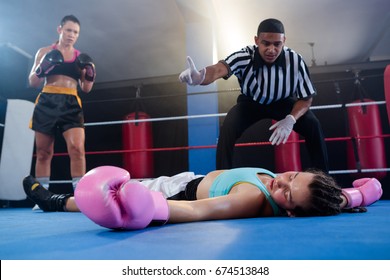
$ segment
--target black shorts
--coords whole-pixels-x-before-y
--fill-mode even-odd
[[[189,182],[186,186],[185,190],[171,197],[167,198],[169,200],[197,200],[196,194],[199,183],[203,180],[204,177],[199,177]]]
[[[35,131],[54,136],[58,130],[61,133],[69,129],[79,127],[84,129],[84,117],[83,112],[79,98],[75,95],[67,94],[51,93],[41,92],[37,98],[31,122],[29,127]]]

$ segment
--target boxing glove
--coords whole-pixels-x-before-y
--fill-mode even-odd
[[[38,77],[41,78],[47,75],[55,66],[63,63],[64,59],[62,54],[59,50],[55,49],[54,49],[44,55],[38,67],[37,67],[35,72]]]
[[[91,170],[81,178],[75,191],[75,200],[80,211],[93,221],[101,226],[113,229],[141,229],[146,227],[153,222],[164,224],[169,219],[169,211],[167,202],[161,193],[148,190],[147,188],[137,181],[130,179],[130,174],[125,170],[121,168],[112,166],[102,166]]]
[[[80,69],[84,69],[86,70],[85,75],[85,80],[93,82],[95,79],[96,74],[95,71],[95,66],[91,57],[88,55],[84,53],[81,53],[77,58],[77,64]]]
[[[381,198],[383,191],[380,183],[377,179],[373,178],[362,178],[354,181],[353,184],[353,188],[342,188],[342,194],[347,198],[347,204],[345,208],[351,208],[363,206],[367,206],[372,204]]]

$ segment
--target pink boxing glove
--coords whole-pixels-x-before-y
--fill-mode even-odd
[[[346,208],[351,208],[363,206],[367,206],[372,204],[381,198],[383,191],[380,183],[377,179],[373,178],[363,178],[353,181],[353,188],[343,188],[342,191],[343,195],[347,198],[347,203]]]
[[[125,170],[121,168],[112,166],[102,166],[91,170],[81,178],[75,191],[75,200],[80,211],[93,221],[101,226],[113,229],[141,229],[146,227],[153,221],[164,223],[169,219],[169,210],[167,202],[163,197],[161,193],[151,191],[137,181],[130,180],[130,174]]]
[[[122,214],[123,222],[122,228],[127,229],[139,229],[144,228],[152,222],[155,224],[165,224],[169,217],[169,210],[167,201],[160,192],[152,191],[148,189],[138,181],[134,180],[130,180],[122,185],[119,191],[118,195],[124,211]]]

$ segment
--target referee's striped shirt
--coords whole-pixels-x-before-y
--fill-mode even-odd
[[[300,54],[285,46],[277,60],[271,65],[266,65],[259,54],[257,46],[248,46],[230,55],[226,59],[221,62],[227,66],[229,72],[225,79],[229,78],[233,74],[237,77],[243,94],[262,104],[269,104],[278,100],[290,97],[295,97],[299,99],[310,97],[316,94],[315,89],[310,79],[308,68]]]

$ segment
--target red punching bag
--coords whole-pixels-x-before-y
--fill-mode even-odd
[[[379,169],[386,168],[386,164],[384,140],[382,137],[382,129],[380,115],[378,105],[374,105],[365,105],[348,107],[347,112],[348,112],[349,130],[350,136],[357,139],[347,142],[347,147],[348,169]],[[386,171],[381,172],[364,173],[354,173],[353,176],[358,178],[365,177],[373,177],[380,179],[386,176]],[[352,102],[353,103],[373,102],[369,98]],[[361,139],[358,137],[364,137]]]
[[[300,150],[299,135],[294,131],[292,131],[286,143],[275,146],[275,169],[276,173],[281,173],[289,171],[301,171],[302,169],[301,165]]]
[[[123,143],[123,150],[139,150],[141,151],[129,152],[125,152],[123,161],[125,169],[129,171],[132,178],[153,178],[154,166],[153,153],[150,151],[142,151],[147,149],[151,149],[153,145],[152,127],[150,122],[131,122],[129,123],[124,123],[122,127]],[[143,112],[133,112],[126,116],[124,120],[150,119],[149,115]]]
[[[384,77],[384,90],[385,94],[386,106],[389,123],[390,125],[390,65],[389,65],[385,68]]]

